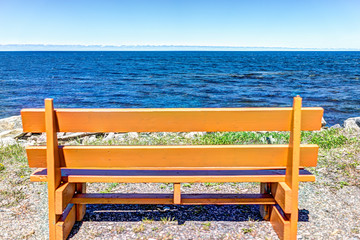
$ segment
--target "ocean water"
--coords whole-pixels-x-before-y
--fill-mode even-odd
[[[293,96],[300,95],[303,99],[303,106],[322,106],[325,110],[325,119],[330,125],[341,122],[350,117],[360,116],[360,52],[187,52],[176,51],[172,52],[0,52],[0,118],[19,114],[22,108],[43,107],[44,98],[54,98],[55,107],[98,108],[140,108],[163,107],[248,107],[271,106],[291,106]]]

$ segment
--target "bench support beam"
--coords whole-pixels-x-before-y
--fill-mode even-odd
[[[285,183],[291,190],[291,206],[289,210],[285,205],[285,209],[291,212],[288,217],[290,221],[290,239],[295,240],[297,239],[297,234],[298,212],[298,200],[299,178],[299,171],[300,153],[301,131],[301,112],[302,98],[298,96],[293,99],[293,112],[291,129],[290,134],[290,142],[289,140],[290,152],[287,166],[286,168]]]
[[[174,194],[173,198],[174,200],[174,204],[181,204],[181,188],[180,190],[181,186],[180,183],[174,183],[173,185],[174,191],[173,195]]]
[[[55,227],[56,223],[60,217],[56,212],[56,195],[55,191],[59,186],[61,182],[61,174],[59,157],[57,135],[57,123],[52,99],[45,99],[45,122],[47,141],[47,149],[46,153],[47,161],[47,169],[48,195],[49,217],[49,236],[50,240],[56,239],[56,231]]]
[[[76,221],[82,221],[83,218],[86,212],[86,204],[76,204]],[[77,183],[76,186],[76,193],[79,194],[86,193],[86,183]]]
[[[56,200],[56,214],[61,215],[67,206],[74,195],[75,193],[75,184],[73,183],[65,183],[63,184],[55,190]]]

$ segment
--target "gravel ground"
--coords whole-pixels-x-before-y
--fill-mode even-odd
[[[259,206],[212,206],[134,205],[88,205],[86,214],[83,221],[76,224],[70,235],[69,239],[278,239],[270,223],[262,219],[259,213]],[[338,134],[321,136],[325,143],[319,153],[318,166],[310,170],[318,177],[315,183],[301,183],[299,191],[299,212],[298,239],[360,239],[360,182],[359,178],[360,142],[360,132],[345,132],[349,140],[343,146]],[[46,183],[30,183],[29,177],[31,171],[27,166],[27,160],[23,148],[12,147],[1,151],[0,178],[0,239],[48,239],[47,200],[47,192]],[[172,184],[113,184],[97,183],[87,185],[87,192],[122,193],[172,193]],[[182,192],[187,193],[259,193],[259,184],[253,183],[227,183],[225,184],[181,184]],[[155,137],[150,140],[157,144],[162,144],[163,139],[172,135],[165,135],[161,138]],[[139,145],[144,143],[138,140]],[[134,143],[129,140],[128,144]]]
[[[269,222],[263,221],[260,215],[258,206],[189,206],[155,205],[88,205],[84,221],[76,224],[70,235],[69,239],[278,239]],[[314,183],[302,183],[299,192],[299,213],[300,217],[298,235],[299,239],[360,239],[360,188],[353,186],[346,186],[338,190]],[[26,188],[26,192],[37,193],[26,195],[21,204],[8,208],[0,208],[0,239],[47,239],[48,234],[47,223],[47,210],[46,185],[41,183],[30,183],[21,187]],[[183,192],[250,193],[257,193],[260,185],[252,183],[232,184],[226,184],[206,185],[202,184],[182,185]],[[172,192],[171,185],[159,184],[120,184],[116,185],[104,184],[88,184],[88,192],[97,192],[104,189],[108,192]]]

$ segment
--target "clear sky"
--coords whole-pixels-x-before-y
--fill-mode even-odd
[[[60,1],[50,0],[0,0],[0,44],[47,44],[114,45],[180,45],[213,46],[269,47],[322,48],[360,48],[360,0],[184,0],[64,0]]]

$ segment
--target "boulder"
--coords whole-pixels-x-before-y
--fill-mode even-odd
[[[8,137],[15,138],[23,134],[23,129],[21,128],[14,128],[16,129],[11,129],[3,131],[0,132],[0,138],[3,138]]]
[[[322,127],[326,126],[327,123],[323,117],[321,121]]]
[[[344,121],[344,128],[347,129],[352,129],[360,131],[360,117],[355,117],[353,118],[348,118],[348,119]]]
[[[3,137],[5,138],[0,138],[0,146],[4,146],[15,145],[17,144],[16,140],[11,137]]]
[[[332,129],[338,129],[342,128],[340,124],[336,124],[330,127]]]
[[[20,115],[18,116],[14,116],[6,118],[0,119],[0,132],[8,130],[18,129],[22,129],[22,124],[21,117]]]

